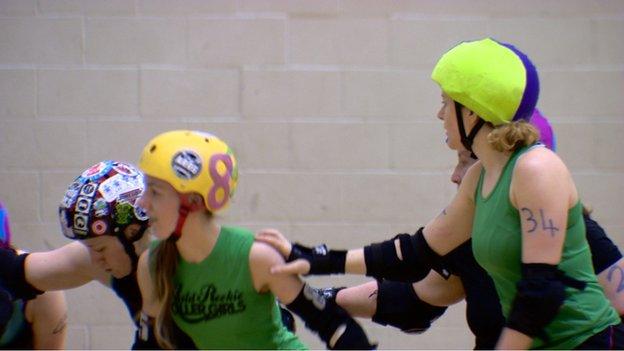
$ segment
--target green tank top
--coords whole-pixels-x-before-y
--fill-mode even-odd
[[[587,287],[583,290],[566,287],[566,301],[553,321],[544,329],[549,339],[548,344],[538,337],[533,340],[532,348],[549,349],[570,349],[579,345],[588,338],[609,326],[620,323],[619,316],[605,296],[593,270],[590,250],[586,239],[584,222],[582,218],[582,206],[580,200],[568,213],[566,233],[561,261],[557,267],[567,275],[587,283]],[[509,201],[509,190],[515,164],[519,156],[532,147],[528,146],[517,150],[509,159],[494,188],[487,197],[481,196],[485,170],[482,170],[475,194],[476,207],[472,231],[472,242],[474,255],[479,264],[487,271],[494,280],[505,318],[508,317],[516,291],[516,284],[521,278],[521,224],[518,210]]]
[[[191,337],[199,349],[306,349],[295,335],[288,331],[282,322],[280,312],[274,295],[270,293],[259,293],[254,289],[249,264],[249,254],[254,238],[252,233],[245,229],[228,227],[222,227],[216,243],[210,255],[201,262],[195,264],[187,262],[180,257],[178,268],[174,277],[174,285],[175,291],[172,303],[173,318],[178,327]]]

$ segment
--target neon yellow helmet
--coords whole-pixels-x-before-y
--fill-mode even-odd
[[[495,126],[513,121],[529,119],[536,105],[539,94],[539,82],[537,70],[529,58],[522,52],[512,45],[498,42],[490,38],[480,40],[460,43],[444,54],[437,63],[431,75],[432,79],[439,84],[440,88],[455,101],[470,109],[486,121],[491,123]]]
[[[197,193],[202,197],[205,207],[213,214],[225,208],[235,191],[238,178],[238,167],[236,159],[232,151],[227,144],[212,134],[197,131],[183,130],[176,130],[163,133],[155,137],[147,143],[142,152],[139,163],[139,167],[144,174],[164,181],[168,183],[181,194]]]
[[[495,126],[521,120],[529,120],[536,105],[539,95],[539,80],[537,70],[529,58],[522,52],[512,45],[498,42],[489,38],[480,40],[460,43],[444,54],[437,63],[431,75],[432,79],[439,84],[440,88],[455,102],[455,109],[460,138],[463,145],[467,150],[472,152],[472,146],[474,139],[484,123],[488,122]],[[466,131],[461,114],[462,105],[477,114],[480,118],[470,131]],[[477,158],[473,152],[472,157]]]

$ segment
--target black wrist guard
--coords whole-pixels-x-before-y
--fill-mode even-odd
[[[25,261],[28,253],[18,255],[14,250],[7,248],[0,248],[0,267],[3,267],[0,271],[0,284],[7,292],[11,294],[12,299],[20,299],[29,300],[34,298],[43,292],[34,287],[26,281],[25,272]]]
[[[154,328],[155,326],[155,319],[142,312],[141,311],[139,319],[139,328],[135,333],[135,339],[131,349],[134,350],[146,350],[163,349],[159,344],[156,337]],[[187,350],[196,350],[197,348],[192,339],[177,326],[177,324],[173,323],[172,334],[172,341],[174,344],[176,349]]]
[[[345,289],[347,287],[328,287],[326,288],[319,288],[315,289],[318,290],[320,294],[324,296],[325,299],[333,302],[335,304],[336,300],[337,293],[341,290]]]
[[[292,245],[292,250],[286,262],[290,262],[299,259],[306,259],[310,264],[310,272],[307,274],[331,274],[335,273],[344,275],[347,250],[329,250],[325,244],[323,244],[310,248],[296,243]]]
[[[383,325],[390,325],[400,329],[404,332],[418,334],[427,330],[435,320],[441,316],[446,311],[447,307],[433,306],[421,300],[415,292],[411,283],[395,282],[384,280],[378,282],[377,308],[375,313],[372,318],[373,322]]]
[[[306,283],[293,302],[287,305],[287,308],[302,318],[309,329],[318,333],[320,337],[326,344],[329,349],[373,349],[375,345],[371,345],[362,327],[339,306],[334,301],[326,299],[319,289],[310,288]],[[335,341],[332,346],[332,341]],[[342,333],[338,335],[334,334]]]
[[[532,337],[539,337],[545,340],[549,337],[542,330],[555,318],[566,298],[565,285],[583,290],[585,283],[567,276],[554,265],[542,263],[531,263],[522,265],[522,278],[517,284],[517,292],[507,322],[507,327]]]
[[[158,349],[162,349],[158,343],[155,334],[154,329],[155,319],[142,312],[140,313],[139,328],[135,334],[135,341],[132,347],[133,350],[141,350]]]
[[[421,227],[414,235],[404,234],[399,234],[392,239],[379,243],[372,244],[364,248],[364,254],[366,267],[367,271],[366,275],[379,279],[387,279],[395,281],[410,282],[418,281],[424,278],[432,268],[439,272],[443,277],[448,278],[449,274],[448,270],[443,267],[442,258],[430,248],[423,235],[423,228]],[[397,238],[399,241],[402,255],[402,259],[399,259],[394,242]]]

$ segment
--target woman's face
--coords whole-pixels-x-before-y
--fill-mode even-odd
[[[145,179],[146,186],[144,191],[138,201],[138,205],[144,209],[149,217],[149,222],[152,235],[160,239],[167,239],[175,229],[178,218],[178,212],[180,201],[177,191],[168,183],[152,177],[146,176]]]
[[[122,278],[131,273],[132,263],[122,244],[117,237],[109,235],[103,235],[99,237],[90,238],[83,241],[83,244],[88,248],[92,263],[102,269],[116,278]]]
[[[438,119],[442,120],[446,135],[446,141],[447,145],[450,149],[457,150],[463,150],[464,148],[461,142],[458,129],[457,120],[455,112],[455,102],[445,93],[443,91],[441,95],[442,99],[442,105],[437,115]]]

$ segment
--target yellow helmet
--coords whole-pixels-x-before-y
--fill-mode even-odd
[[[139,167],[144,174],[167,182],[181,194],[190,193],[197,193],[202,196],[205,207],[213,214],[225,208],[235,191],[238,178],[238,168],[236,159],[232,151],[227,144],[212,134],[197,131],[183,130],[176,130],[163,133],[155,137],[147,143],[142,152],[139,163]]]

